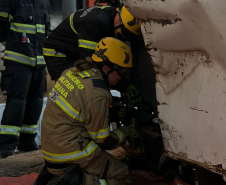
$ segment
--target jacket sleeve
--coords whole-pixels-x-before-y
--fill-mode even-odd
[[[10,25],[10,21],[14,18],[13,17],[10,13],[11,13],[10,6],[10,0],[1,0],[0,3],[0,43],[4,45],[6,44],[6,37],[9,30]]]
[[[91,24],[88,24],[84,25],[79,28],[78,37],[78,42],[80,58],[82,58],[86,56],[91,56],[94,52],[95,48],[100,40],[105,37],[105,35],[101,29]]]
[[[90,105],[86,116],[88,118],[89,118],[86,122],[86,126],[85,126],[90,136],[102,149],[107,150],[112,149],[118,146],[123,143],[126,139],[127,137],[131,135],[130,131],[128,127],[121,127],[111,132],[110,133],[109,126],[109,109],[110,103],[108,99],[106,98],[101,97],[99,98],[94,98],[96,99],[91,102],[95,102],[91,107]]]

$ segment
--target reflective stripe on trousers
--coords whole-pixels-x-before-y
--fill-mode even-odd
[[[21,131],[20,132],[31,134],[35,134],[37,129],[37,125],[22,125]]]
[[[83,117],[81,116],[79,112],[72,107],[60,94],[59,96],[59,93],[53,88],[51,92],[49,93],[50,97],[50,98],[52,101],[55,96],[56,98],[55,103],[65,112],[71,117],[74,119],[75,119],[82,122],[84,121]]]
[[[53,49],[45,48],[43,48],[43,55],[47,56],[62,57],[66,57],[66,55],[62,53],[58,52]]]
[[[2,125],[0,127],[0,134],[4,134],[13,135],[19,136],[21,128],[16,126],[12,126]]]
[[[47,152],[43,150],[42,150],[44,158],[51,161],[57,162],[61,162],[74,161],[74,160],[89,156],[89,154],[90,156],[93,152],[98,146],[95,142],[91,141],[83,150],[81,150],[69,153],[61,154],[56,154]]]
[[[98,42],[95,42],[87,40],[79,39],[78,41],[79,47],[90,49],[95,50],[95,49],[98,44]]]

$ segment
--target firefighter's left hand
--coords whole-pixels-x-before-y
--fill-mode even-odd
[[[136,90],[134,86],[132,84],[126,89],[125,93],[128,100],[128,104],[129,106],[133,106],[138,104],[141,103],[141,97],[140,93]]]

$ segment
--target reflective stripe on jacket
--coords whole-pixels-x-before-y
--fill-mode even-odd
[[[6,43],[4,62],[5,64],[10,63],[15,63],[34,67],[38,65],[40,67],[45,66],[45,61],[43,55],[42,49],[43,43],[45,39],[48,34],[50,26],[50,21],[48,13],[49,11],[49,7],[48,0],[45,1],[41,0],[32,1],[34,0],[20,0],[16,1],[9,1],[0,5],[0,24],[5,26],[0,26],[0,33],[5,33],[0,35],[0,43]]]
[[[116,13],[115,7],[103,6],[96,6],[77,11],[64,20],[62,22],[58,27],[53,30],[49,36],[45,41],[43,50],[45,56],[64,57],[61,55],[57,55],[54,53],[50,53],[50,50],[55,51],[61,53],[65,56],[65,55],[76,60],[82,57],[91,56],[94,52],[94,50],[99,41],[104,37],[115,37],[114,32],[114,20]]]

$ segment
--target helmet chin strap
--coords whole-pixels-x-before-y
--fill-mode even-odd
[[[108,79],[108,75],[114,71],[116,69],[111,69],[111,70],[105,73],[105,71],[104,73],[102,69],[102,71],[103,77],[106,84],[106,85],[110,86]]]
[[[100,73],[101,72],[104,79],[105,84],[109,87],[110,85],[108,79],[108,75],[114,71],[116,69],[111,69],[111,70],[105,73],[103,70],[103,68],[98,65],[96,65],[96,68],[99,69]]]

